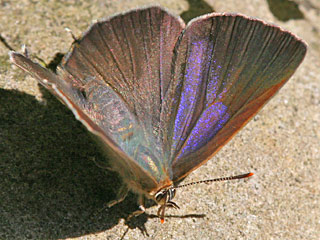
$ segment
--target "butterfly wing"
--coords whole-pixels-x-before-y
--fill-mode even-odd
[[[158,7],[139,9],[98,22],[91,26],[81,39],[76,41],[71,52],[64,59],[61,66],[59,66],[57,75],[50,72],[21,54],[11,52],[11,58],[14,63],[30,73],[72,110],[76,117],[93,133],[103,142],[104,147],[112,158],[111,163],[114,169],[120,173],[135,188],[149,192],[157,187],[159,182],[170,181],[162,161],[163,144],[159,137],[160,113],[162,101],[169,85],[171,70],[171,64],[174,46],[184,26],[182,21]]]
[[[149,174],[144,170],[122,150],[114,139],[98,125],[86,111],[85,99],[84,99],[80,90],[74,87],[69,83],[61,79],[50,71],[33,62],[27,57],[21,54],[14,52],[10,52],[11,61],[24,70],[30,73],[35,78],[71,110],[77,119],[92,133],[93,133],[102,144],[108,155],[116,164],[113,164],[114,170],[121,174],[125,174],[128,179],[136,178],[136,188],[141,189],[152,189],[156,188],[157,184]],[[139,178],[136,177],[138,174]]]
[[[117,139],[116,141],[126,153],[130,156],[144,169],[159,182],[169,178],[165,170],[169,168],[164,165],[163,156],[163,145],[160,133],[160,116],[162,101],[168,89],[171,73],[173,50],[184,25],[180,18],[175,17],[158,7],[151,7],[131,11],[94,24],[79,42],[75,45],[73,50],[61,68],[64,78],[72,82],[76,79],[75,85],[80,85],[84,90],[87,100],[91,103],[90,111],[96,115],[95,119],[100,120],[99,124],[105,132],[111,124],[122,119],[123,124],[114,126],[110,135]],[[110,101],[106,96],[104,88],[98,91],[98,85],[111,87],[113,95],[117,96],[117,101]],[[114,111],[115,106],[124,105],[120,110]],[[124,117],[122,109],[127,109],[128,114]],[[110,106],[109,110],[105,109]]]
[[[152,127],[152,130],[159,128],[161,104],[164,95],[168,88],[171,72],[171,61],[175,44],[185,24],[180,19],[175,17],[158,7],[150,7],[152,8],[139,9],[115,16],[102,22],[95,23],[79,42],[75,45],[73,50],[67,58],[66,62],[63,66],[63,70],[68,73],[71,77],[79,79],[81,85],[85,86],[93,80],[94,75],[95,81],[110,85],[113,89],[123,100],[127,105],[131,112],[135,114],[139,122],[144,125],[145,130]]]
[[[205,162],[223,146],[238,131],[242,128],[273,95],[278,91],[294,72],[303,59],[306,52],[306,44],[291,34],[281,29],[263,22],[239,15],[229,14],[210,14],[194,20],[188,25],[176,47],[174,76],[165,100],[162,118],[163,127],[167,130],[166,145],[170,152],[170,166],[172,166],[172,181],[178,181]]]

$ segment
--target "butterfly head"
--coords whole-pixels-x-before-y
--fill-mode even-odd
[[[164,221],[165,208],[167,207],[171,207],[177,209],[179,209],[179,206],[174,202],[172,200],[175,196],[176,192],[176,188],[172,187],[163,188],[158,191],[154,196],[155,200],[160,206],[158,210],[157,214],[161,221],[162,224]]]

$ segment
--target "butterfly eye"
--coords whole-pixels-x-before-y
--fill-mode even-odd
[[[163,189],[157,192],[155,196],[155,198],[156,202],[160,204],[164,202],[166,203],[167,202],[171,200],[175,197],[176,191],[176,189],[174,188],[170,188],[168,189]]]
[[[159,191],[158,191],[155,196],[155,199],[157,203],[159,203],[165,199],[168,192],[168,191],[167,189],[163,189]]]

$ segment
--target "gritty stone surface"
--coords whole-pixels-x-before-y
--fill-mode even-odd
[[[247,0],[165,1],[158,2],[172,12],[187,19],[209,12],[238,12],[274,23],[293,32],[306,41],[309,46],[306,58],[293,77],[286,85],[248,125],[209,162],[191,174],[184,182],[194,181],[252,171],[256,174],[246,181],[228,182],[192,187],[178,191],[175,201],[180,205],[180,210],[168,210],[165,224],[161,224],[156,216],[156,207],[150,207],[145,214],[128,223],[124,219],[136,209],[136,196],[132,194],[122,203],[99,213],[105,202],[113,199],[121,183],[116,174],[97,168],[93,161],[104,158],[85,130],[67,109],[29,76],[8,62],[8,49],[0,42],[0,239],[198,239],[320,239],[320,81],[320,3],[316,0],[296,0],[297,7],[292,6],[297,18],[273,9],[284,9],[273,1]],[[63,28],[69,27],[77,37],[95,20],[137,7],[151,4],[156,1],[136,0],[51,1],[1,0],[0,5],[0,34],[11,47],[18,50],[22,44],[26,44],[32,54],[41,58],[48,64],[58,52],[66,53],[74,40]]]

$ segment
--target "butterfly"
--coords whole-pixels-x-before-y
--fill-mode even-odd
[[[139,209],[134,215],[144,212],[144,198],[153,199],[159,206],[158,215],[163,223],[166,207],[178,208],[177,204],[172,201],[179,183],[189,174],[207,161],[229,141],[264,105],[289,79],[302,61],[307,49],[305,42],[293,34],[278,27],[240,14],[212,13],[194,19],[186,25],[181,18],[173,15],[161,7],[153,6],[146,8],[139,8],[95,23],[75,42],[55,73],[32,61],[25,50],[23,54],[10,52],[11,61],[34,77],[72,111],[75,116],[99,141],[109,156],[111,169],[119,173],[125,183],[119,192],[117,199],[109,203],[109,207],[123,200],[129,189],[138,194]],[[253,175],[249,173],[227,179],[237,179]]]

